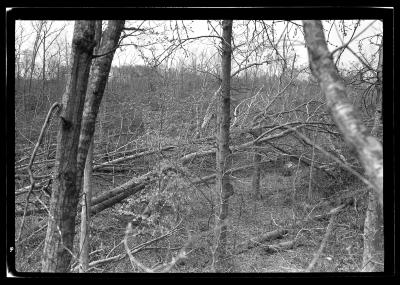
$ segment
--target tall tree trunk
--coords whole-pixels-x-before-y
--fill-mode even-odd
[[[42,85],[41,96],[40,101],[41,99],[41,104],[45,103],[44,102],[45,90],[45,85],[46,75],[45,77],[46,69],[46,31],[44,31],[43,36],[43,55],[42,72]]]
[[[77,178],[77,185],[82,185],[83,174],[83,170],[85,166],[86,158],[92,137],[95,131],[95,124],[101,102],[107,82],[114,54],[118,44],[125,21],[121,20],[108,21],[108,25],[102,37],[100,46],[97,52],[100,56],[94,62],[91,71],[91,80],[85,101],[85,105],[83,115],[81,132],[79,140],[79,144],[77,160],[78,173]]]
[[[82,202],[81,217],[80,247],[80,265],[79,272],[86,272],[88,268],[89,260],[89,248],[90,240],[89,242],[90,232],[90,212],[92,192],[91,184],[93,152],[94,142],[92,138],[87,157],[84,173],[83,190]]]
[[[75,24],[71,50],[72,65],[70,77],[67,84],[66,90],[62,98],[62,107],[60,118],[59,129],[57,139],[57,147],[55,163],[55,173],[53,178],[52,193],[50,204],[50,211],[42,261],[42,272],[66,272],[69,267],[73,252],[73,241],[75,233],[75,221],[80,187],[77,183],[77,157],[82,115],[94,45],[95,21],[76,21]]]
[[[368,205],[364,227],[364,241],[363,264],[363,272],[376,272],[384,270],[384,249],[383,222],[382,208],[373,192],[369,193]],[[371,131],[371,135],[381,139],[382,133],[382,109],[381,102],[378,103],[375,113],[374,125]],[[379,54],[379,59],[377,71],[378,78],[377,87],[377,93],[379,98],[382,99],[382,70],[383,48],[381,43]]]
[[[369,178],[373,190],[377,196],[378,202],[382,207],[383,201],[383,152],[381,143],[374,137],[370,135],[367,129],[356,112],[352,104],[347,97],[345,87],[339,76],[331,54],[328,49],[325,38],[321,21],[315,20],[304,20],[303,24],[305,35],[305,40],[307,45],[309,57],[310,67],[313,74],[320,82],[320,86],[326,97],[328,106],[332,114],[333,119],[343,135],[349,146],[355,150]]]
[[[79,272],[86,272],[88,268],[89,258],[89,253],[90,221],[90,212],[92,192],[91,184],[92,172],[93,165],[92,164],[93,158],[94,138],[92,137],[88,152],[84,171],[83,192],[82,200],[81,219],[80,246],[80,265]],[[95,40],[96,46],[93,52],[97,53],[100,45],[101,36],[102,28],[102,21],[96,21],[95,32]]]
[[[216,263],[215,271],[220,272],[226,270],[228,262],[226,249],[227,239],[227,226],[225,223],[228,216],[228,199],[233,193],[232,185],[230,183],[229,175],[225,172],[231,167],[231,155],[229,147],[230,109],[230,85],[231,63],[231,57],[232,49],[231,45],[232,31],[232,20],[223,20],[222,25],[223,32],[221,65],[222,71],[222,82],[221,91],[218,96],[217,129],[216,142],[217,140],[216,165],[216,184],[217,190],[220,194],[221,203],[217,226],[217,231]]]
[[[93,150],[89,150],[94,147],[94,139],[95,125],[101,102],[107,82],[114,54],[118,44],[125,21],[120,20],[116,21],[108,21],[108,25],[100,41],[101,31],[101,21],[96,22],[96,42],[101,43],[96,50],[96,55],[100,55],[93,63],[91,71],[90,83],[85,102],[82,121],[82,126],[79,141],[77,160],[77,166],[78,170],[77,177],[77,185],[81,185],[83,177],[83,169],[85,169],[84,184],[84,189],[90,187],[91,165],[92,158],[90,156]],[[87,193],[85,202],[87,208],[85,211],[82,207],[82,222],[81,243],[82,247],[81,266],[81,271],[86,271],[88,255],[88,245],[87,241],[89,236],[89,228],[86,223],[89,223],[90,211],[89,212],[91,196],[90,189],[86,189]]]

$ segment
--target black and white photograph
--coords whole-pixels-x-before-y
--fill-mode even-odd
[[[35,19],[35,9],[9,8],[7,23],[7,225],[7,266],[9,275],[56,273],[124,274],[167,273],[204,273],[208,276],[232,273],[282,274],[286,275],[326,273],[387,273],[393,271],[394,216],[393,155],[392,114],[395,110],[392,91],[393,37],[392,7],[376,7],[365,14],[339,13],[330,19],[311,9],[307,14],[277,18],[282,13],[245,18],[234,8],[223,13],[201,13],[201,17],[187,15],[181,18],[164,7],[164,16],[151,17],[152,8],[147,8],[146,19],[132,8],[119,17],[111,18],[95,11],[86,19],[66,9],[67,17],[54,16],[43,8]],[[383,153],[389,166],[383,181]]]

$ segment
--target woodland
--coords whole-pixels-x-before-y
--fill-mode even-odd
[[[268,21],[264,20],[138,21],[123,20],[93,21],[15,21],[15,264],[17,272],[125,273],[284,272],[384,272],[383,229],[383,142],[382,103],[383,29],[381,20],[340,20]],[[199,31],[199,21],[205,28]]]

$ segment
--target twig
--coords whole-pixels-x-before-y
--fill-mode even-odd
[[[26,238],[20,241],[21,244],[26,241],[30,239],[32,237],[37,233],[41,231],[47,227],[47,221],[44,225],[35,231],[30,235]]]
[[[360,32],[355,36],[353,36],[350,39],[346,44],[341,44],[343,45],[337,48],[331,52],[332,55],[338,51],[342,49],[348,48],[349,44],[357,38],[362,34],[376,22],[378,20],[374,20],[368,25]],[[354,33],[352,34],[354,35]]]
[[[209,233],[211,230],[189,237],[189,238],[183,247],[182,247],[177,255],[173,257],[169,263],[164,263],[153,268],[150,268],[144,265],[140,262],[133,256],[131,251],[128,246],[127,241],[128,236],[132,231],[132,225],[130,222],[127,226],[125,234],[124,243],[126,251],[130,259],[132,266],[135,267],[135,265],[145,272],[150,273],[162,273],[169,272],[178,261],[187,257],[187,255],[192,251],[186,252],[187,248],[195,241],[201,237]],[[221,225],[217,226],[214,230],[222,227],[227,224],[225,220]],[[178,225],[183,221],[181,220]]]
[[[54,109],[59,108],[60,108],[61,105],[57,102],[51,106],[51,107],[46,117],[45,121],[43,125],[37,142],[32,153],[27,169],[29,174],[30,180],[31,185],[27,196],[25,202],[24,212],[19,230],[19,232],[16,240],[19,241],[21,237],[22,231],[24,226],[26,213],[29,201],[30,196],[34,188],[34,179],[31,167],[33,162],[36,155],[37,150],[41,143],[45,132],[50,121],[50,119]]]
[[[118,261],[123,259],[127,256],[128,256],[127,252],[115,256],[109,257],[108,256],[119,246],[124,243],[125,240],[123,240],[115,246],[111,250],[107,255],[106,258],[94,261],[89,263],[88,266],[89,267],[88,271],[95,266],[97,266],[105,263]],[[135,253],[140,252],[138,251],[149,249],[145,247],[153,243],[171,235],[176,231],[178,230],[178,228],[182,222],[182,219],[175,227],[166,233],[161,236],[155,238],[140,244],[131,249],[130,252],[134,254]],[[79,266],[76,261],[73,265],[74,270],[78,270]],[[93,252],[89,254],[93,254],[95,252]]]

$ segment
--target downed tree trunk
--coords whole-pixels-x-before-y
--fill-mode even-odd
[[[111,165],[129,160],[137,159],[138,158],[149,155],[155,154],[159,152],[172,150],[176,148],[176,146],[168,146],[158,150],[152,150],[139,153],[128,156],[115,159],[99,165],[94,166],[93,169],[94,170],[98,170]]]
[[[183,164],[185,164],[189,162],[189,161],[194,159],[200,157],[212,154],[214,155],[216,153],[216,149],[210,149],[208,150],[204,150],[188,154],[181,158],[182,165]]]
[[[239,254],[250,249],[257,247],[268,241],[269,241],[282,238],[284,235],[288,233],[288,230],[284,229],[279,229],[272,231],[265,234],[255,239],[252,239],[247,242],[243,245],[241,245],[236,249],[235,254]]]
[[[91,204],[95,205],[123,193],[130,190],[131,189],[140,185],[146,185],[152,181],[153,181],[154,177],[154,172],[150,172],[138,178],[134,178],[119,186],[96,197],[96,198],[92,199]]]
[[[121,185],[96,197],[92,198],[91,203],[91,215],[94,215],[107,208],[108,208],[134,194],[144,189],[148,185],[156,180],[157,174],[153,171],[152,171],[145,174],[138,178],[133,178]],[[207,176],[195,179],[190,183],[194,184],[207,183],[207,181],[215,179],[216,174],[212,174]],[[232,169],[226,172],[231,174],[240,171],[252,168],[254,165],[247,165],[241,167]],[[46,213],[46,209],[32,209],[27,211],[27,216],[31,215],[36,214]],[[15,211],[15,216],[21,216],[23,213],[23,211]],[[181,173],[188,176],[187,171],[180,171],[176,169]],[[81,206],[78,204],[78,211],[81,211]],[[174,167],[168,167],[169,170]]]
[[[137,193],[144,189],[151,181],[147,182],[143,182],[142,184],[135,185],[137,184],[131,184],[130,187],[124,187],[122,190],[121,187],[117,187],[120,191],[112,196],[105,199],[104,198],[105,195],[101,195],[93,199],[91,203],[90,212],[91,216],[95,215],[104,210],[127,198],[128,197]],[[26,216],[41,214],[48,214],[48,211],[45,209],[30,209],[26,211]],[[15,211],[15,216],[22,216],[25,212],[22,210]],[[79,204],[77,211],[80,212],[82,207]]]
[[[289,241],[285,241],[280,243],[269,245],[262,245],[262,250],[266,253],[270,254],[285,250],[291,249],[300,244],[296,243],[296,240],[291,240]]]
[[[26,212],[25,216],[35,215],[40,214],[48,214],[48,211],[45,209],[28,209]],[[15,216],[23,216],[24,214],[24,210],[19,210],[15,211]]]
[[[192,181],[193,184],[196,184],[208,182],[210,180],[212,180],[216,178],[216,174],[212,174],[210,175],[198,178]],[[226,171],[227,174],[232,174],[241,171],[253,168],[255,166],[253,165],[248,165],[244,166],[236,168]]]
[[[132,171],[132,166],[128,165],[109,165],[105,166],[101,165],[96,165],[101,167],[96,169],[94,175],[96,175],[101,176],[102,174],[119,173],[125,173],[130,171],[131,169]]]
[[[15,195],[16,197],[23,194],[28,193],[31,186],[32,185],[28,185],[15,191]],[[45,186],[47,182],[48,184],[48,180],[44,180],[42,181],[37,183],[35,182],[33,186],[33,191],[37,191],[38,190],[44,186]]]
[[[106,200],[97,203],[90,208],[90,215],[93,216],[102,211],[110,207],[132,195],[139,192],[145,188],[148,183],[144,183],[140,185],[139,185],[126,189],[121,193]]]
[[[140,190],[144,189],[144,187],[148,185],[155,180],[156,176],[154,172],[150,172],[138,178],[134,178],[119,186],[96,197],[91,199],[91,214],[93,215],[100,212],[100,211],[113,205],[119,202]],[[47,211],[44,209],[37,209],[33,210],[29,210],[26,215],[31,215],[37,213],[43,213]],[[16,211],[14,215],[19,216],[23,214],[23,211]],[[78,211],[82,210],[80,204],[78,207]],[[100,204],[103,206],[96,206]]]

